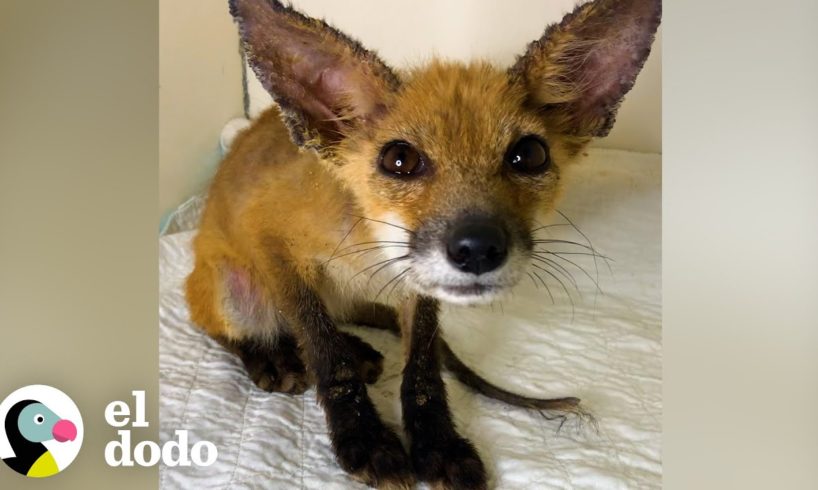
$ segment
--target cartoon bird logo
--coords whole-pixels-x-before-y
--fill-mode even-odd
[[[19,473],[36,478],[48,477],[61,472],[53,455],[43,443],[47,441],[54,440],[63,443],[76,440],[77,434],[77,426],[69,420],[62,419],[44,404],[35,400],[27,399],[15,403],[6,414],[4,423],[6,435],[15,456],[2,459],[6,464]]]

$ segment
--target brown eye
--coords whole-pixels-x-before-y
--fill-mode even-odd
[[[519,172],[531,174],[545,172],[550,166],[550,157],[548,148],[545,142],[534,136],[525,136],[512,145],[507,154],[506,161],[511,167]]]
[[[402,141],[390,142],[385,146],[381,153],[379,165],[387,173],[403,177],[408,176],[418,175],[424,170],[425,166],[423,159],[419,153],[413,146],[406,142]]]

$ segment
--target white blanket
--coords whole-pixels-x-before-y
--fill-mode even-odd
[[[446,373],[450,403],[459,431],[474,442],[488,469],[491,489],[578,488],[660,488],[661,480],[662,355],[661,350],[660,206],[661,156],[593,149],[586,159],[567,173],[568,189],[558,208],[584,232],[598,252],[610,258],[610,270],[603,260],[577,255],[574,260],[588,271],[588,276],[568,264],[579,290],[559,273],[572,299],[554,279],[541,272],[554,301],[539,281],[524,281],[509,300],[483,308],[444,308],[442,332],[465,362],[496,384],[520,393],[536,396],[579,396],[597,418],[598,430],[567,425],[558,431],[559,422],[546,420],[537,413],[513,407],[473,394]],[[334,460],[322,411],[317,404],[314,388],[299,396],[265,393],[253,386],[238,360],[190,325],[182,284],[192,265],[189,243],[194,233],[189,230],[160,238],[160,342],[161,440],[172,439],[174,429],[189,429],[191,442],[210,440],[219,448],[218,460],[210,467],[160,467],[160,488],[250,488],[353,489],[365,487],[347,477]],[[386,355],[384,375],[368,391],[386,423],[400,429],[399,389],[402,365],[399,342],[388,333],[357,327],[348,327]],[[549,228],[550,236],[584,242],[584,238],[569,226]],[[557,214],[548,222],[565,223]],[[600,293],[596,291],[597,268]]]

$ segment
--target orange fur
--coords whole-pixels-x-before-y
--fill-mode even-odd
[[[293,146],[276,108],[271,108],[238,137],[213,180],[205,213],[194,246],[196,267],[188,282],[188,296],[193,320],[212,334],[238,335],[223,311],[224,292],[218,275],[226,264],[252,271],[269,296],[270,307],[280,301],[292,273],[306,279],[331,304],[338,303],[332,294],[344,295],[343,304],[367,297],[358,284],[344,284],[344,270],[357,270],[374,263],[379,254],[341,256],[324,265],[360,216],[383,220],[387,214],[397,215],[411,230],[426,218],[447,209],[498,206],[530,221],[538,210],[552,206],[559,189],[559,168],[571,163],[579,149],[572,138],[550,133],[547,122],[523,106],[524,88],[510,83],[504,71],[485,63],[462,64],[437,61],[406,73],[403,90],[387,101],[388,113],[375,128],[349,136],[338,149],[339,166]],[[556,170],[542,182],[522,177],[509,179],[501,177],[503,153],[510,142],[528,132],[547,136]],[[373,163],[382,144],[399,137],[421,147],[437,165],[429,181],[404,183],[378,174]],[[362,220],[340,246],[376,241],[376,229],[387,226]],[[379,274],[370,286],[379,288],[391,275]],[[408,292],[397,288],[397,300]]]
[[[473,446],[455,433],[445,403],[435,345],[440,345],[458,378],[482,393],[522,407],[577,411],[578,399],[535,399],[518,396],[488,383],[462,364],[437,336],[437,301],[482,302],[516,285],[534,257],[535,214],[552,209],[561,192],[561,175],[592,137],[605,134],[648,53],[661,8],[659,0],[596,0],[580,7],[546,32],[509,71],[484,62],[460,63],[437,60],[397,74],[351,38],[274,0],[230,0],[251,65],[277,102],[237,138],[213,180],[198,235],[194,240],[195,265],[185,288],[193,322],[242,358],[253,380],[266,389],[300,393],[314,376],[325,409],[336,454],[342,467],[373,486],[407,488],[412,480],[400,441],[379,420],[360,383],[378,378],[382,357],[362,340],[336,330],[335,323],[367,318],[379,327],[402,332],[407,362],[402,394],[405,413],[420,424],[406,421],[410,437],[421,438],[426,467],[413,469],[447,488],[485,488],[485,473]],[[381,165],[384,149],[407,147],[414,152],[407,162],[420,161],[424,170],[410,176]],[[451,238],[464,229],[469,230],[472,245]],[[467,268],[457,258],[463,247],[467,256],[476,249]],[[518,163],[534,154],[538,160],[534,170]],[[393,309],[372,304],[378,301],[401,307]],[[473,265],[479,260],[492,260],[492,266]],[[278,336],[288,338],[276,349]]]

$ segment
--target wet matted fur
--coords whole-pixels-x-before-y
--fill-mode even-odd
[[[629,91],[648,54],[662,13],[660,0],[596,0],[578,7],[531,44],[511,68],[499,68],[485,62],[459,63],[438,60],[399,73],[345,34],[274,0],[230,0],[230,12],[237,21],[249,64],[277,104],[238,137],[213,181],[194,249],[195,262],[186,291],[193,321],[240,358],[259,388],[298,394],[314,383],[325,414],[338,463],[355,478],[377,488],[409,488],[417,478],[440,488],[486,488],[485,466],[471,443],[456,433],[439,370],[444,366],[476,391],[512,404],[553,413],[583,413],[576,398],[536,399],[519,396],[490,384],[462,363],[439,335],[439,301],[467,304],[489,301],[510,290],[538,257],[535,214],[552,209],[562,189],[560,174],[592,138],[608,134],[622,98]],[[382,423],[365,389],[380,374],[382,357],[364,341],[335,328],[341,322],[361,323],[399,333],[406,351],[401,397],[409,449],[405,450],[396,434]],[[451,236],[465,229],[480,230],[479,240],[495,240],[479,260],[461,260]],[[537,160],[537,165],[521,166],[520,161]]]

